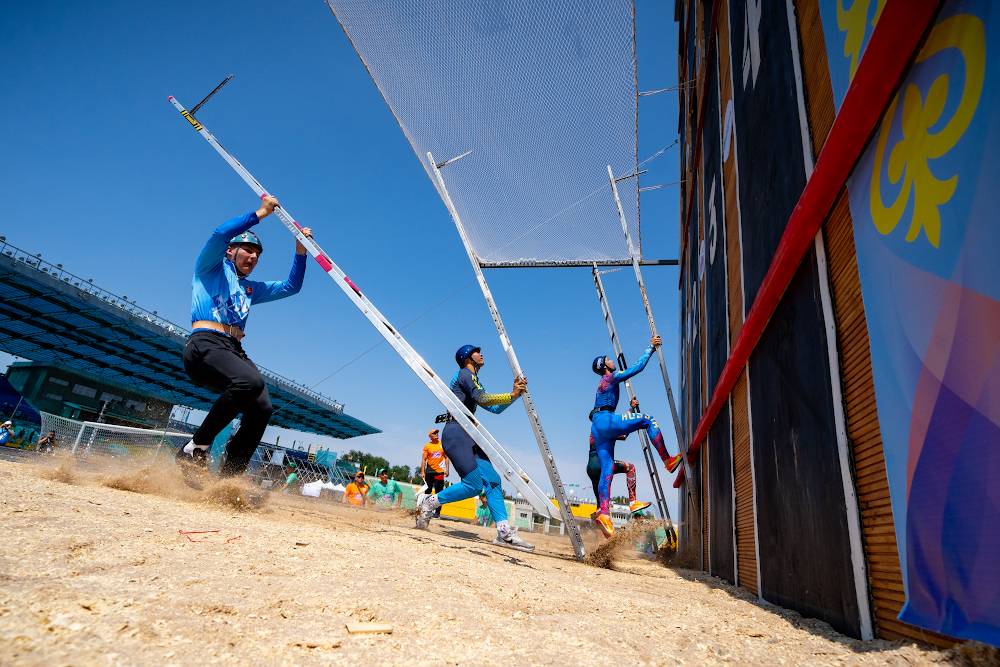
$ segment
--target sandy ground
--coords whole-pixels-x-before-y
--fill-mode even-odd
[[[245,490],[223,485],[203,494],[179,484],[172,467],[144,476],[128,475],[114,485],[142,492],[109,488],[107,474],[52,464],[0,462],[0,493],[5,538],[0,543],[0,665],[148,665],[237,664],[260,665],[495,665],[548,664],[611,665],[736,664],[889,665],[962,664],[956,652],[885,641],[860,642],[841,636],[825,624],[776,607],[758,604],[753,595],[698,572],[670,568],[634,553],[621,552],[608,570],[576,562],[565,538],[525,535],[538,546],[531,555],[492,546],[495,531],[442,520],[419,532],[405,513],[379,513],[300,497],[274,496],[261,508],[249,509]],[[346,622],[371,621],[392,624],[393,634],[348,635]],[[180,531],[219,531],[186,535]]]

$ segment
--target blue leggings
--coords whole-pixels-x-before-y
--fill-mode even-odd
[[[654,418],[647,415],[632,413],[621,415],[606,411],[594,413],[592,425],[592,433],[601,467],[600,483],[597,490],[600,514],[608,515],[610,511],[610,487],[614,472],[614,449],[617,438],[645,428],[648,436],[663,461],[668,458],[662,435]]]
[[[500,476],[486,456],[459,424],[453,422],[447,424],[442,434],[442,446],[446,454],[461,477],[461,483],[450,486],[437,494],[438,501],[442,504],[456,502],[477,496],[485,490],[487,505],[495,522],[508,521],[508,516],[502,492]]]

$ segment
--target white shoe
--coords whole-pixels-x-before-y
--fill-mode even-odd
[[[416,516],[416,527],[420,529],[426,528],[429,524],[430,520],[434,517],[436,508],[430,507],[431,499],[435,497],[430,495],[426,495],[417,506],[418,512]]]
[[[532,552],[535,547],[516,535],[518,528],[514,526],[506,536],[499,532],[492,544],[502,546],[528,552]]]

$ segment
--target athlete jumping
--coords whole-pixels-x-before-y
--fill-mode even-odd
[[[631,463],[613,460],[613,475],[620,474],[626,475],[630,512],[634,515],[640,515],[642,511],[651,506],[651,502],[639,502],[636,497],[636,479],[635,466]],[[592,487],[596,493],[600,486],[601,472],[601,466],[593,433],[590,434],[590,446],[588,463],[586,469],[588,475],[592,482]],[[611,536],[605,532],[606,525],[597,520],[597,512],[593,516],[595,522],[606,538]],[[631,404],[633,409],[637,408],[638,400],[633,398]],[[628,435],[621,435],[616,440],[625,440]]]
[[[461,483],[451,486],[435,495],[426,495],[418,507],[416,522],[418,528],[425,528],[440,506],[474,497],[485,491],[487,505],[497,527],[498,534],[492,543],[524,551],[533,551],[535,547],[516,535],[517,529],[510,526],[501,488],[501,479],[487,456],[449,413],[442,435],[443,450],[461,478]],[[449,384],[453,392],[473,414],[479,406],[495,414],[500,414],[525,391],[527,380],[522,377],[516,378],[510,394],[487,394],[480,384],[477,375],[485,363],[479,347],[465,345],[456,352],[456,360],[460,368]]]
[[[240,427],[227,444],[224,461],[219,470],[220,476],[237,476],[243,472],[257,447],[273,411],[264,379],[241,345],[251,305],[272,301],[296,294],[302,286],[306,262],[306,248],[297,242],[289,277],[284,281],[257,282],[248,279],[263,251],[262,243],[250,229],[280,205],[275,198],[267,196],[258,210],[229,220],[214,231],[198,258],[192,283],[192,332],[185,346],[183,356],[185,369],[194,383],[221,394],[190,442],[178,450],[176,459],[186,473],[206,473],[208,468],[207,452],[222,429],[238,415],[243,414]],[[305,227],[303,234],[311,238],[311,229]]]
[[[615,363],[610,357],[600,356],[594,359],[591,370],[602,377],[595,398],[595,406],[589,415],[592,422],[591,434],[600,464],[600,479],[597,488],[599,506],[596,519],[603,533],[608,537],[614,533],[610,517],[610,486],[614,471],[614,449],[617,438],[645,427],[650,440],[669,471],[673,472],[682,459],[680,455],[669,457],[662,435],[655,420],[650,416],[631,412],[624,415],[615,414],[619,398],[619,384],[643,370],[655,349],[662,343],[660,336],[653,336],[649,346],[633,366],[621,371],[616,371]]]

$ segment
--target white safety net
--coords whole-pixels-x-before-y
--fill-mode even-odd
[[[41,432],[43,436],[54,430],[56,441],[53,454],[67,453],[78,458],[101,458],[114,460],[117,465],[147,465],[161,458],[173,457],[178,448],[190,440],[191,435],[167,430],[154,430],[91,422],[83,422],[41,412]]]
[[[514,0],[327,0],[435,185],[426,154],[431,153],[438,164],[472,150],[472,154],[442,168],[442,175],[476,254],[482,262],[533,262],[629,259],[629,254],[608,179],[608,164],[617,178],[636,173],[636,82],[633,4],[631,0],[545,0],[530,3]],[[639,251],[638,187],[635,178],[619,182],[618,189],[633,241]]]

